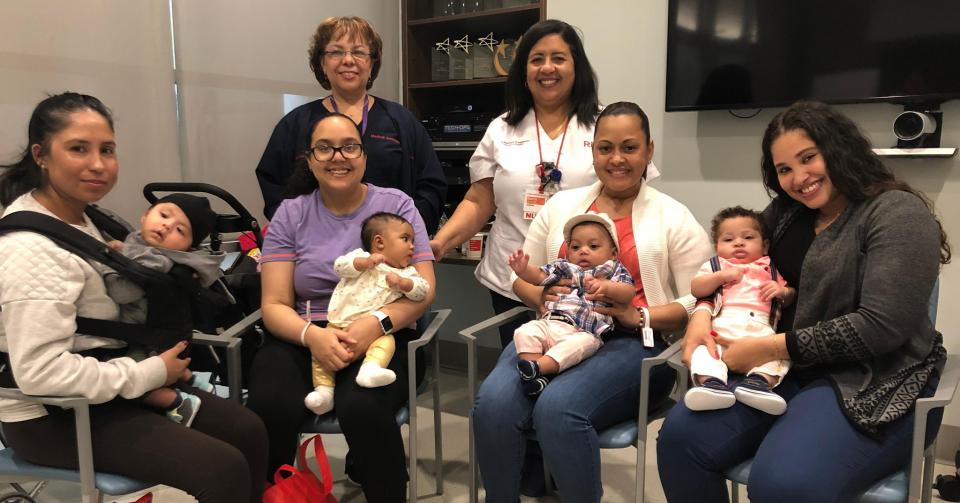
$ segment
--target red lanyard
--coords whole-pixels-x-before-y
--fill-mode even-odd
[[[554,169],[559,169],[559,163],[566,134],[570,119],[569,116],[565,124],[561,140],[560,148],[558,150],[557,160],[554,164]],[[536,114],[536,110],[534,110],[535,114],[535,119],[537,130],[538,151],[540,159],[540,164],[542,167],[543,163],[542,150],[540,136],[539,132],[541,127]]]

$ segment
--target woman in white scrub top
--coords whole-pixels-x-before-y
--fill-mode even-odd
[[[595,120],[600,110],[597,92],[597,79],[584,50],[582,40],[571,25],[559,20],[544,20],[530,27],[522,38],[505,84],[507,112],[492,121],[469,163],[472,184],[454,213],[430,243],[435,255],[440,259],[449,249],[462,243],[481,230],[495,213],[496,218],[487,240],[486,250],[475,274],[480,283],[490,289],[494,311],[500,313],[522,304],[512,290],[511,271],[505,259],[512,252],[521,248],[530,223],[549,196],[559,190],[589,185],[597,180],[592,164],[592,144]],[[522,321],[500,327],[501,348],[512,341],[513,331]]]

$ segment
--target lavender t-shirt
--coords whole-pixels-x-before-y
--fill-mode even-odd
[[[326,320],[329,300],[340,279],[333,269],[335,258],[361,247],[361,226],[364,219],[378,212],[388,212],[400,215],[413,225],[415,248],[412,263],[434,260],[423,221],[411,198],[401,191],[367,184],[368,189],[366,198],[358,209],[351,214],[342,216],[334,215],[323,204],[319,191],[283,201],[271,221],[265,239],[261,262],[294,262],[294,290],[296,298],[295,310],[303,316],[306,312],[306,301],[311,300],[310,319]]]

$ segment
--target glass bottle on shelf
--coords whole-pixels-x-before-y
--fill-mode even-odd
[[[462,12],[461,4],[463,0],[434,0],[434,15],[436,17],[453,15]]]
[[[484,0],[459,0],[460,6],[460,12],[465,13],[482,11],[484,8]]]

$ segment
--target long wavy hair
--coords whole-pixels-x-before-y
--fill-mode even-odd
[[[70,124],[69,115],[75,112],[88,109],[96,112],[104,118],[113,132],[114,126],[111,112],[100,100],[92,96],[73,92],[65,92],[60,94],[50,95],[36,106],[31,116],[28,126],[28,138],[27,145],[17,161],[0,167],[4,171],[0,175],[0,204],[7,206],[20,196],[32,190],[46,186],[47,180],[43,170],[36,162],[32,153],[32,145],[40,145],[40,152],[43,156],[48,153],[52,136],[64,129]]]
[[[939,229],[940,239],[940,263],[945,264],[951,260],[951,248],[941,221],[936,215],[932,201],[926,196],[898,178],[880,159],[873,151],[870,143],[853,121],[841,113],[820,102],[801,101],[795,103],[772,119],[765,132],[762,143],[762,158],[761,167],[763,182],[769,195],[777,195],[784,198],[790,197],[780,186],[771,151],[772,143],[786,132],[801,130],[815,143],[823,158],[832,184],[851,202],[863,201],[892,190],[898,190],[910,193],[921,199],[933,215]]]

